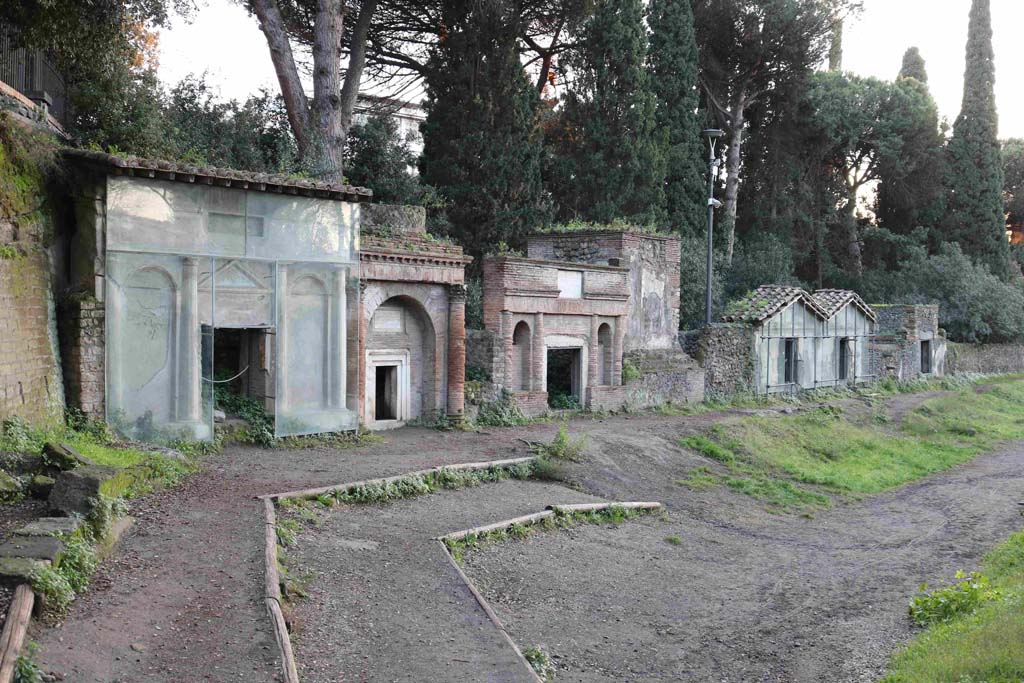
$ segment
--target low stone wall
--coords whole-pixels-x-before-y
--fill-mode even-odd
[[[522,391],[512,393],[512,400],[514,403],[526,417],[535,417],[543,415],[549,411],[548,400],[548,393],[545,391],[532,392]]]
[[[946,342],[945,373],[983,373],[988,374],[1024,372],[1024,344],[971,344]]]
[[[587,406],[590,410],[597,411],[615,411],[622,410],[629,402],[627,391],[627,387],[621,386],[596,386],[587,388]]]
[[[731,395],[753,391],[755,366],[754,330],[751,326],[740,323],[718,323],[698,330],[684,332],[679,336],[684,350],[700,364],[704,371],[704,397],[715,397]]]
[[[627,381],[624,388],[626,404],[631,408],[640,409],[671,403],[680,404],[701,402],[704,398],[705,388],[705,370],[698,365],[695,360],[681,350],[636,351],[626,354],[626,362],[641,373],[641,378]]]
[[[62,417],[64,402],[63,382],[58,349],[55,306],[53,299],[48,255],[42,249],[29,247],[26,254],[15,244],[4,244],[5,251],[0,256],[0,419],[16,415],[36,422]]]

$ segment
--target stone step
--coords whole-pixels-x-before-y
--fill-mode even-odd
[[[39,536],[72,535],[81,527],[84,522],[82,518],[77,516],[67,517],[46,517],[37,519],[14,531],[16,536]]]

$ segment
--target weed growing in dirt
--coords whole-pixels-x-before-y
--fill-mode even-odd
[[[523,649],[522,654],[536,674],[545,682],[555,681],[555,668],[549,656],[537,646],[531,646]]]
[[[551,515],[546,516],[535,522],[513,524],[507,527],[483,533],[472,533],[462,537],[448,537],[443,539],[443,543],[457,563],[461,563],[466,552],[511,539],[521,539],[540,531],[549,531],[571,527],[580,524],[619,524],[645,514],[650,514],[658,510],[630,508],[619,505],[612,505],[604,509],[583,511],[566,511],[557,507]]]
[[[683,540],[679,536],[675,535],[669,535],[664,540],[668,543],[675,546],[679,546],[683,545]]]
[[[286,548],[291,547],[295,544],[298,534],[301,529],[300,523],[295,518],[282,517],[277,520],[276,529],[276,533],[279,545]]]
[[[559,427],[558,431],[550,444],[533,444],[532,448],[537,455],[543,458],[574,461],[579,459],[584,450],[587,439],[585,435],[575,439],[569,436],[567,425],[563,422]]]
[[[35,663],[35,658],[38,652],[38,645],[33,641],[26,643],[21,652],[16,659],[14,668],[13,683],[43,683],[44,679],[44,675],[41,669]]]
[[[986,590],[996,593],[991,599],[983,599],[970,610],[935,621],[906,647],[893,656],[888,674],[881,683],[1011,683],[1024,680],[1024,532],[1018,532],[990,552],[982,561],[982,574],[990,581]]]
[[[114,522],[128,513],[127,505],[123,499],[110,497],[100,493],[97,497],[89,500],[91,511],[85,520],[89,524],[93,538],[98,539],[104,538],[109,532]]]
[[[696,451],[710,458],[727,465],[733,464],[737,458],[732,451],[707,437],[702,435],[694,435],[682,439],[680,443],[685,447]]]
[[[979,572],[973,572],[968,576],[961,569],[954,577],[959,580],[953,585],[929,591],[926,583],[919,586],[919,594],[912,598],[909,607],[909,616],[919,625],[926,626],[934,623],[948,621],[960,615],[971,613],[983,603],[999,598],[999,591],[989,587],[989,579]]]

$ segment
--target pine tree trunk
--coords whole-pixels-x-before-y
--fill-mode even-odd
[[[343,26],[343,0],[319,0],[314,23],[314,35],[312,53],[314,66],[313,79],[312,127],[314,136],[308,149],[304,161],[318,180],[329,182],[340,182],[342,175],[341,153],[344,145],[346,132],[342,124],[340,63]]]
[[[730,127],[731,133],[726,161],[727,173],[724,201],[724,213],[723,228],[725,232],[727,244],[726,263],[731,266],[734,252],[740,171],[741,153],[745,122],[745,98],[741,96],[733,108]]]
[[[856,215],[856,209],[857,197],[859,186],[855,185],[849,185],[848,190],[847,213],[846,217],[848,246],[848,253],[852,271],[858,276],[863,275],[862,251],[859,232]]]

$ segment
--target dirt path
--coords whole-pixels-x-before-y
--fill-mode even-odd
[[[433,538],[446,533],[539,511],[549,504],[590,502],[596,499],[557,485],[532,482],[508,481],[382,505],[337,508],[320,528],[307,527],[299,538],[297,549],[289,550],[290,566],[296,575],[315,572],[308,598],[298,602],[298,619],[301,627],[295,644],[301,679],[307,683],[332,683],[336,681],[492,681],[496,683],[531,683],[533,679],[498,631],[494,628],[445,557],[446,553]]]
[[[535,425],[517,429],[496,429],[470,435],[411,428],[387,434],[388,443],[351,450],[273,451],[234,447],[210,459],[207,470],[182,488],[132,505],[139,522],[114,557],[102,566],[90,593],[78,600],[61,628],[34,628],[42,667],[72,681],[111,683],[145,681],[277,681],[276,650],[261,600],[263,523],[254,495],[400,473],[450,463],[526,455],[520,439],[549,440],[558,426]],[[824,552],[835,545],[829,534],[842,539],[858,538],[866,548],[888,539],[876,552],[884,563],[886,549],[898,548],[901,537],[915,539],[919,550],[916,582],[941,565],[943,551],[967,563],[1006,533],[1009,521],[981,513],[963,519],[920,513],[947,532],[920,537],[919,528],[875,524],[870,514],[849,515],[850,506],[818,516],[811,538],[804,537],[805,519],[766,514],[749,499],[720,489],[691,495],[672,482],[693,466],[707,462],[675,446],[679,434],[713,423],[722,416],[712,414],[688,417],[636,416],[575,420],[570,431],[588,433],[594,474],[573,473],[588,492],[598,497],[665,500],[674,506],[677,523],[700,534],[684,538],[708,560],[707,573],[712,576],[732,538],[792,546],[794,564],[802,563],[801,548]],[[998,477],[950,485],[977,503],[977,487],[995,487]],[[483,501],[474,519],[488,520],[505,503]],[[786,593],[787,582],[771,582],[781,601],[795,599]],[[735,582],[752,581],[737,556]],[[967,471],[1001,456],[988,456],[961,470]],[[784,644],[796,639],[783,631],[776,637]],[[844,582],[836,577],[836,589],[844,592]],[[1024,455],[1015,454],[1018,472]],[[895,503],[909,487],[893,495]],[[743,642],[756,643],[753,633]]]

